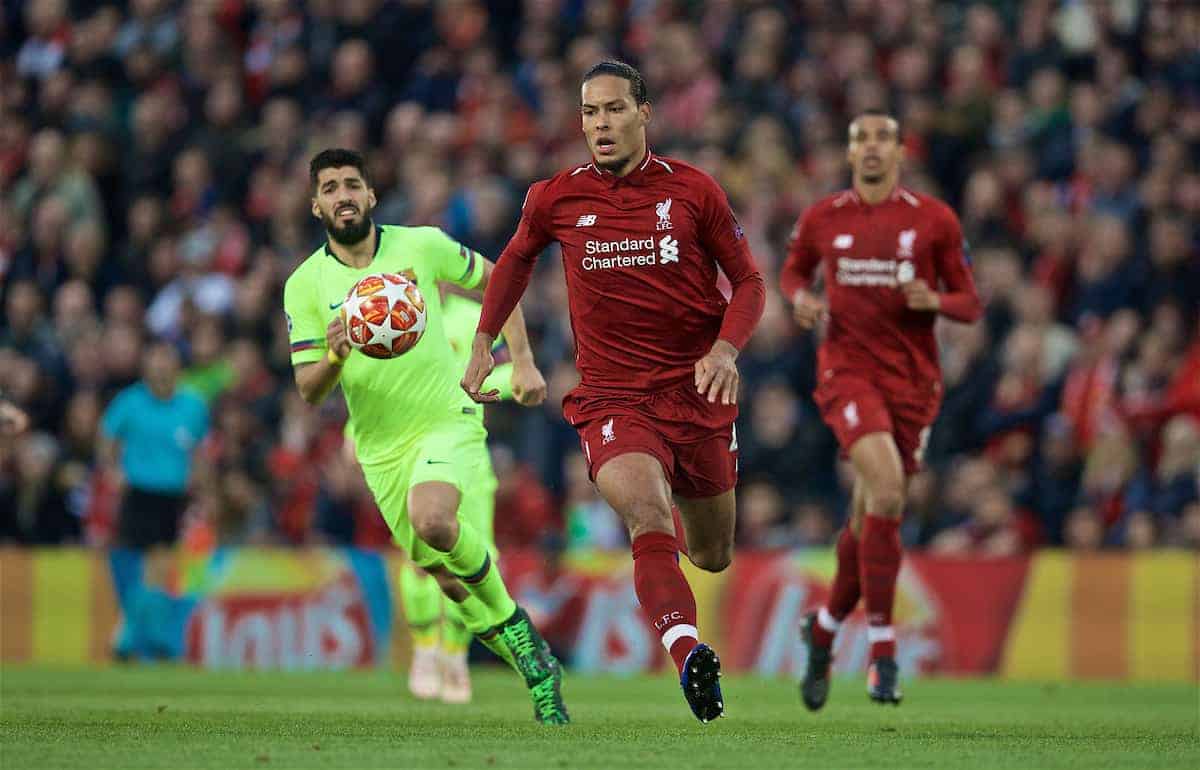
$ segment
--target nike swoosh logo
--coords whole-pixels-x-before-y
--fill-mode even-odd
[[[427,460],[426,463],[429,464],[451,464],[447,461],[439,461]]]
[[[331,303],[328,307],[332,310],[336,310],[337,309],[343,304],[344,300],[335,303]]]

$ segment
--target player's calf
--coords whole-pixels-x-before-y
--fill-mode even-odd
[[[862,591],[868,620],[868,639],[870,646],[870,659],[895,658],[896,652],[895,634],[892,622],[896,585],[902,561],[902,550],[899,537],[899,519],[868,514],[864,519],[859,556]]]
[[[721,572],[729,566],[733,558],[736,505],[734,492],[731,488],[718,494],[701,497],[677,497],[678,520],[676,524],[677,538],[686,520],[689,561],[699,568],[711,572]],[[730,444],[723,435],[718,440],[707,442],[700,456],[707,460],[703,469],[705,473],[733,472],[733,462],[728,448]]]

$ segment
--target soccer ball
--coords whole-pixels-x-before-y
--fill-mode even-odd
[[[419,342],[426,327],[426,304],[416,284],[404,276],[396,273],[380,273],[364,277],[351,288],[342,306],[342,318],[351,346],[368,356],[377,359],[390,359],[408,352]]]

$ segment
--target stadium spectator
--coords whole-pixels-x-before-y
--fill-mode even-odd
[[[13,187],[11,204],[18,216],[23,218],[30,215],[37,201],[49,198],[59,199],[63,206],[65,218],[64,224],[74,224],[84,220],[101,221],[102,211],[94,180],[72,164],[65,138],[61,132],[53,128],[45,128],[33,136],[29,149],[27,173]]]
[[[29,423],[28,415],[17,406],[7,399],[0,398],[0,435],[7,437],[19,435],[25,431]]]
[[[739,546],[750,549],[762,549],[781,548],[793,545],[792,533],[788,529],[787,512],[781,492],[768,478],[751,476],[743,479],[738,504],[738,526],[737,541]]]
[[[1128,519],[1144,518],[1145,524],[1156,531],[1173,532],[1178,524],[1178,518],[1188,506],[1198,501],[1200,494],[1200,421],[1188,415],[1181,415],[1171,419],[1163,429],[1157,465],[1153,470],[1143,468],[1130,485],[1124,504]]]
[[[16,471],[14,483],[0,487],[0,540],[33,545],[41,545],[72,542],[78,538],[80,531],[80,521],[68,510],[67,493],[60,476],[60,449],[55,437],[43,432],[38,432],[24,439],[18,448],[16,455]]]
[[[999,557],[1016,555],[1027,550],[1032,543],[1032,536],[1022,531],[1023,514],[1014,509],[1010,495],[1001,487],[995,486],[986,490],[981,497],[973,501],[971,517],[959,526],[943,530],[931,541],[930,550],[934,553],[959,557]]]

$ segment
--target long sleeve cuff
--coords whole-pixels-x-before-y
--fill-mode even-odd
[[[939,313],[949,318],[968,323],[974,322],[982,316],[983,308],[978,296],[970,292],[948,292],[939,294]]]
[[[739,350],[743,349],[748,342],[762,315],[765,303],[765,286],[761,273],[755,272],[734,286],[732,295],[726,311],[718,338],[727,341]]]

